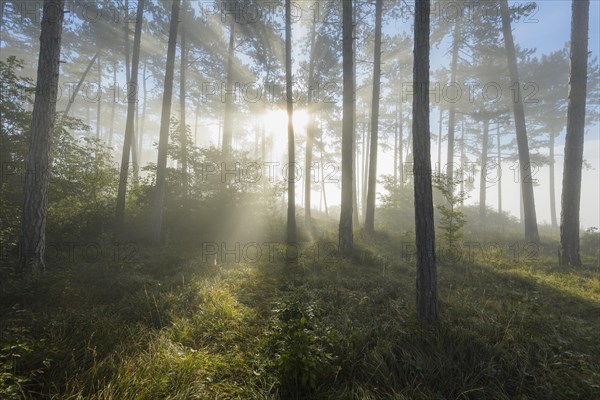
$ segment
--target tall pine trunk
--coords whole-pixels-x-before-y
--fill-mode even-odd
[[[554,228],[558,227],[556,209],[556,202],[555,179],[555,153],[554,149],[555,145],[555,134],[551,131],[549,135],[549,180],[550,202],[551,222],[551,226]]]
[[[187,138],[186,115],[186,79],[187,57],[186,30],[186,26],[185,22],[181,22],[181,43],[180,47],[181,51],[180,80],[180,135],[181,157],[182,182],[184,198],[187,198],[189,189],[188,188],[188,172],[187,149]],[[187,1],[183,0],[183,4],[182,8],[185,21]]]
[[[382,16],[383,0],[376,0],[375,29],[374,60],[373,85],[371,121],[369,170],[365,222],[365,230],[370,233],[374,233],[375,206],[376,193],[378,138],[379,110],[381,70],[381,52]]]
[[[233,104],[233,100],[234,96],[233,91],[233,72],[234,54],[235,32],[235,21],[233,17],[231,17],[228,55],[227,72],[226,94],[223,125],[222,146],[222,152],[226,157],[230,155],[232,148],[232,132],[233,128],[232,124]]]
[[[131,79],[128,84],[127,100],[128,104],[126,125],[120,172],[119,184],[117,197],[116,220],[116,231],[120,235],[124,223],[125,213],[125,201],[129,169],[130,154],[133,143],[134,120],[137,101],[137,87],[138,75],[139,57],[141,41],[143,12],[145,0],[140,0],[138,3],[134,39],[134,43],[132,61],[132,69],[130,75]]]
[[[96,128],[96,139],[100,140],[101,126],[101,115],[102,91],[102,75],[101,60],[100,55],[97,59],[98,79],[98,96],[97,101],[98,101],[97,105]]]
[[[449,189],[451,189],[451,180],[454,180],[454,161],[455,139],[456,110],[455,103],[451,102],[449,106],[448,119],[447,149],[446,168],[446,172],[448,181]],[[452,61],[451,59],[451,83],[455,83],[457,70],[458,56],[461,39],[461,22],[459,18],[456,18],[453,34]]]
[[[486,171],[488,159],[489,135],[489,119],[485,118],[483,121],[483,135],[482,142],[481,161],[480,188],[479,209],[479,213],[480,223],[483,224],[486,216],[486,190],[487,188]]]
[[[353,187],[354,153],[353,149],[354,141],[354,129],[353,125],[354,119],[354,108],[353,49],[353,0],[347,0],[342,2],[343,60],[343,110],[342,133],[342,172],[341,195],[341,205],[339,229],[339,252],[341,256],[346,257],[352,256],[353,248]]]
[[[567,115],[567,130],[565,144],[565,151],[561,205],[561,225],[560,229],[561,245],[561,264],[565,266],[571,265],[576,266],[582,265],[579,254],[580,204],[585,121],[587,82],[588,44],[589,10],[589,0],[574,0],[572,4],[571,39],[569,88],[569,99]]]
[[[315,65],[315,50],[316,28],[316,19],[314,19],[311,26],[310,41],[310,51],[308,85],[308,100],[309,122],[307,128],[306,155],[305,156],[305,186],[304,190],[305,224],[306,228],[310,230],[312,225],[311,220],[311,179],[310,172],[312,169],[312,165],[314,141],[316,126],[315,108],[313,104],[313,93]]]
[[[152,241],[156,244],[161,244],[161,239],[162,227],[166,188],[167,162],[167,155],[170,126],[170,121],[172,101],[174,74],[175,58],[178,26],[179,22],[180,0],[174,0],[172,5],[165,74],[163,98],[158,152],[156,181],[154,205],[152,225]]]
[[[513,100],[513,108],[515,121],[516,133],[519,157],[519,165],[521,173],[521,183],[525,231],[525,237],[532,242],[539,242],[539,238],[533,188],[530,158],[524,110],[518,73],[516,54],[511,27],[509,11],[507,0],[500,0],[502,23],[502,27],[511,82],[511,86],[516,94],[517,98]]]
[[[435,248],[431,170],[429,112],[429,90],[430,14],[430,0],[421,0],[416,3],[415,8],[414,37],[414,60],[413,75],[414,79],[413,114],[414,198],[417,269],[416,289],[417,316],[420,322],[437,323],[438,315]]]
[[[497,127],[496,131],[497,133],[496,138],[497,142],[497,159],[498,171],[501,173],[502,168],[501,167],[502,160],[501,155],[501,145],[500,128],[500,124],[501,123],[497,122]],[[498,175],[498,211],[500,215],[502,212],[502,183],[501,175]]]
[[[119,96],[118,91],[119,93],[117,78],[117,64],[116,59],[113,63],[113,97],[111,105],[111,112],[109,132],[108,141],[108,146],[112,148],[112,144],[114,132],[114,127],[115,113],[116,105],[119,100]]]
[[[60,59],[61,45],[64,15],[64,0],[45,0],[41,25],[40,44],[37,74],[36,92],[29,138],[29,147],[27,161],[27,168],[23,190],[23,203],[21,223],[20,250],[17,271],[31,273],[44,272],[46,268],[45,252],[46,248],[46,228],[48,205],[48,193],[51,143],[55,121]]]
[[[296,228],[295,205],[295,181],[296,177],[295,160],[295,151],[293,117],[292,63],[291,34],[291,0],[285,0],[285,11],[286,27],[285,38],[286,60],[285,64],[286,74],[286,99],[288,123],[287,122],[288,140],[288,195],[287,218],[287,243],[294,243],[297,241]],[[309,179],[307,181],[309,186]]]

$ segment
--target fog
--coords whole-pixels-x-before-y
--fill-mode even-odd
[[[273,399],[598,398],[598,336],[600,243],[600,1],[307,0],[0,0],[0,397],[121,399],[208,398]]]

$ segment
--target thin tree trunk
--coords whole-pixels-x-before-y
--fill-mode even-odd
[[[447,147],[446,171],[449,187],[450,190],[451,185],[450,181],[454,179],[454,158],[455,136],[455,105],[452,101],[449,106],[448,123]],[[457,65],[458,61],[458,56],[461,39],[461,23],[458,17],[455,22],[453,36],[452,60],[451,63],[451,81],[452,83],[456,82]]]
[[[102,77],[101,58],[99,57],[97,58],[98,78],[98,97],[96,123],[96,139],[100,140],[101,124],[101,111],[102,89]]]
[[[438,319],[437,289],[434,224],[431,173],[429,117],[429,70],[430,0],[423,0],[415,3],[414,42],[414,61],[413,74],[414,78],[413,117],[414,195],[417,269],[416,289],[417,316],[419,321],[427,323],[437,323]]]
[[[143,141],[145,130],[145,126],[147,107],[147,100],[148,96],[147,91],[147,58],[144,62],[143,73],[143,83],[142,81],[143,89],[143,98],[142,115],[140,124],[140,128],[138,134],[138,152],[140,160],[143,159],[144,150],[143,147]]]
[[[127,99],[128,103],[127,116],[122,157],[120,169],[120,177],[117,197],[116,218],[116,231],[121,235],[124,222],[125,214],[125,201],[129,169],[129,158],[134,138],[134,120],[137,101],[137,92],[139,57],[141,44],[142,24],[144,5],[145,0],[139,0],[137,10],[132,63],[131,78],[128,85]]]
[[[442,139],[443,117],[443,111],[441,107],[440,106],[439,115],[439,126],[438,133],[437,154],[437,175],[440,176],[441,172],[441,149]]]
[[[363,130],[362,135],[365,148],[365,152],[363,165],[362,182],[362,197],[361,201],[363,214],[367,215],[366,214],[366,203],[367,205],[366,196],[367,192],[368,172],[368,167],[370,155],[369,136],[369,131],[367,128],[369,118],[367,113],[365,110],[364,117]]]
[[[195,113],[195,118],[194,137],[194,146],[196,147],[198,146],[197,142],[198,138],[199,118],[200,112],[200,101],[197,101]]]
[[[56,112],[57,92],[54,88],[58,88],[61,45],[64,15],[64,0],[45,0],[41,24],[40,45],[37,75],[36,92],[29,138],[29,147],[27,161],[27,170],[23,190],[23,206],[22,210],[19,259],[16,268],[19,273],[31,273],[44,272],[46,268],[45,252],[46,248],[46,226],[48,206],[48,193],[51,144]]]
[[[98,57],[98,53],[96,53],[86,68],[86,69],[83,74],[73,92],[70,98],[66,108],[63,114],[63,118],[68,116],[70,110],[75,101],[77,95],[87,75],[96,61],[97,57]]]
[[[189,189],[188,188],[188,173],[187,150],[187,137],[186,114],[186,78],[187,58],[186,31],[186,26],[184,22],[181,22],[181,43],[180,47],[181,51],[180,82],[180,135],[181,157],[182,181],[184,198],[187,198]],[[183,0],[183,4],[182,6],[184,21],[185,21],[187,0]]]
[[[357,76],[356,65],[356,41],[357,31],[358,15],[359,7],[353,7],[353,25],[352,23],[353,31],[352,36],[353,40],[352,44],[353,48],[352,55],[353,59],[352,68],[352,77],[353,81],[352,85],[353,89],[353,100],[352,104],[353,108],[352,117],[352,127],[353,131],[352,133],[353,143],[352,147],[354,152],[357,147],[357,139],[356,130],[357,114],[356,110],[357,104],[357,93],[356,89],[357,87],[356,80]],[[353,226],[358,228],[360,223],[360,211],[358,207],[358,184],[357,182],[358,178],[357,171],[356,154],[353,152],[353,159],[352,166],[353,170],[352,177],[352,207],[353,211],[352,216]]]
[[[374,58],[373,92],[372,99],[372,109],[371,128],[369,170],[367,200],[365,222],[365,230],[370,233],[374,233],[375,207],[377,168],[379,109],[380,93],[381,63],[381,51],[382,17],[383,0],[376,0],[375,31]]]
[[[341,256],[346,257],[352,256],[353,248],[353,202],[352,198],[353,192],[353,161],[354,153],[353,148],[354,142],[353,133],[354,109],[353,105],[354,101],[353,56],[353,0],[347,0],[343,2],[342,20],[343,29],[343,110],[342,133],[342,172],[341,195],[341,207],[339,229],[339,251]]]
[[[131,58],[129,46],[130,35],[129,24],[129,19],[128,17],[124,24],[123,30],[124,35],[125,65],[126,77],[126,81],[130,83],[131,77],[131,73],[130,62]],[[129,17],[128,12],[129,14],[129,0],[124,0],[125,12],[125,16]]]
[[[485,118],[483,121],[483,127],[482,150],[481,159],[480,190],[479,209],[479,213],[480,223],[483,224],[486,216],[486,191],[487,187],[486,172],[486,165],[488,161],[489,130],[489,119]]]
[[[561,245],[561,264],[565,266],[571,265],[576,266],[581,266],[579,237],[580,223],[580,203],[586,106],[587,82],[589,9],[589,0],[574,0],[572,4],[571,39],[569,90],[569,99],[567,115],[567,131],[565,143],[565,151],[561,207],[561,225],[560,229]]]
[[[172,5],[166,65],[165,74],[163,100],[161,118],[160,132],[158,152],[155,198],[153,214],[152,235],[152,239],[155,244],[161,244],[161,239],[162,227],[166,188],[167,162],[167,155],[169,135],[173,88],[175,58],[178,26],[179,22],[180,0],[174,0]]]
[[[114,132],[114,127],[115,113],[116,105],[119,100],[118,91],[119,93],[117,78],[117,64],[116,59],[113,64],[113,97],[111,107],[110,127],[108,141],[108,146],[112,148],[112,144]]]
[[[293,117],[292,63],[292,51],[291,44],[292,40],[291,33],[291,0],[285,0],[285,7],[286,28],[285,37],[286,59],[285,67],[286,69],[286,97],[288,124],[287,123],[288,139],[288,196],[287,219],[287,243],[295,243],[297,240],[295,211],[295,180],[296,176],[295,163],[295,151]]]
[[[521,184],[523,195],[524,214],[525,226],[525,237],[532,242],[539,242],[539,237],[537,224],[531,168],[524,109],[521,97],[521,92],[517,66],[516,54],[511,27],[510,18],[507,0],[500,0],[503,33],[512,88],[516,91],[517,101],[513,101],[513,107],[519,156],[519,164],[522,174]]]
[[[396,103],[395,108],[395,116],[394,139],[394,183],[398,185],[398,151],[399,129],[399,118],[398,103]]]
[[[308,78],[308,100],[309,122],[307,128],[307,135],[305,161],[305,191],[304,195],[305,219],[305,225],[307,229],[311,229],[312,224],[311,219],[311,184],[310,173],[312,166],[313,152],[315,132],[316,125],[315,110],[313,103],[313,96],[315,60],[316,19],[314,19],[311,26],[310,43],[309,75]]]
[[[501,154],[501,145],[500,128],[500,124],[498,121],[497,126],[497,161],[499,174],[498,177],[498,210],[499,214],[502,214],[502,188],[501,170],[502,170],[501,165],[502,161]]]
[[[405,182],[404,181],[404,168],[403,145],[403,127],[404,123],[403,114],[403,107],[402,102],[401,95],[399,95],[399,113],[400,111],[399,119],[400,123],[399,124],[399,171],[400,185],[403,186]]]
[[[549,135],[549,180],[550,198],[551,220],[551,224],[554,228],[558,227],[557,221],[556,208],[555,178],[555,154],[554,150],[555,144],[555,134],[551,131]]]
[[[230,33],[228,55],[226,93],[223,129],[222,150],[224,155],[227,156],[231,153],[232,147],[232,131],[233,97],[234,97],[233,90],[233,72],[234,54],[235,32],[235,22],[234,18],[231,18],[230,27]]]

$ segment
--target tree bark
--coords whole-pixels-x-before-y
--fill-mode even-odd
[[[129,158],[133,141],[134,120],[137,101],[138,70],[142,28],[143,10],[145,0],[140,0],[138,4],[134,37],[134,44],[132,61],[131,80],[129,81],[127,97],[128,104],[126,125],[122,157],[120,169],[120,177],[117,197],[116,220],[116,230],[118,234],[122,233],[125,215],[125,201],[129,169]]]
[[[369,233],[374,233],[374,228],[376,191],[377,166],[378,138],[379,111],[381,70],[381,52],[382,16],[383,0],[376,0],[375,31],[374,56],[374,66],[373,85],[370,147],[369,170],[365,224],[365,230]]]
[[[179,22],[180,0],[174,0],[172,4],[169,37],[168,44],[163,97],[157,165],[155,196],[153,215],[152,234],[152,239],[155,244],[161,244],[161,239],[163,216],[163,212],[165,200],[167,167],[167,156],[173,89],[175,58],[178,26]]]
[[[539,239],[535,206],[532,175],[524,109],[521,96],[521,92],[517,66],[516,54],[511,27],[509,11],[507,0],[500,0],[503,33],[511,82],[511,86],[515,91],[517,97],[513,103],[513,107],[515,122],[519,159],[519,165],[522,173],[521,186],[523,195],[523,199],[525,234],[527,240],[537,243]]]
[[[415,3],[414,44],[414,61],[413,74],[414,78],[413,117],[414,196],[417,269],[416,289],[417,316],[420,321],[426,323],[437,323],[438,319],[435,244],[431,172],[429,116],[429,74],[430,66],[429,62],[430,42],[430,0],[423,0]]]
[[[291,41],[292,41],[291,30],[291,0],[285,0],[285,7],[286,28],[285,37],[286,59],[285,67],[286,69],[286,99],[288,123],[287,125],[288,137],[288,196],[287,219],[287,243],[295,243],[297,240],[295,211],[295,181],[296,177],[295,160],[295,151],[293,117],[292,56]]]
[[[341,195],[341,207],[339,229],[339,252],[342,257],[350,257],[353,251],[353,187],[354,153],[353,149],[354,141],[354,131],[353,127],[354,113],[354,109],[353,105],[354,101],[353,56],[353,0],[343,1],[342,12],[343,50],[343,110],[342,133],[342,172]]]
[[[588,51],[589,0],[574,0],[572,4],[571,39],[569,90],[569,99],[567,115],[567,131],[566,136],[561,205],[561,225],[560,229],[561,245],[561,264],[565,266],[571,265],[576,266],[581,266],[579,237],[580,221],[580,204],[586,106]]]
[[[48,205],[48,194],[50,159],[50,151],[55,120],[62,34],[64,15],[64,0],[45,0],[41,24],[40,45],[37,75],[36,92],[29,138],[29,148],[27,160],[27,170],[23,190],[23,206],[22,210],[19,258],[16,268],[19,273],[31,273],[44,272],[46,268],[45,252],[46,248],[46,228]]]

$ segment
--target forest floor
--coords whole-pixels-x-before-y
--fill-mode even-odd
[[[396,239],[380,233],[376,239],[360,238],[353,260],[341,260],[327,256],[304,258],[291,266],[280,261],[214,264],[196,251],[141,249],[129,263],[74,264],[40,277],[2,279],[0,286],[0,398],[107,399],[600,399],[600,284],[598,268],[562,269],[549,260],[530,262],[440,262],[438,269],[440,324],[437,328],[420,326],[415,319],[415,263],[395,256]]]

